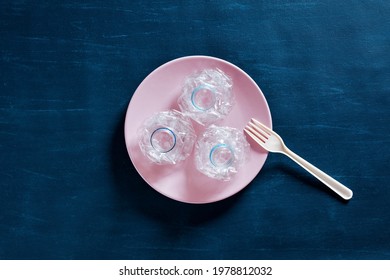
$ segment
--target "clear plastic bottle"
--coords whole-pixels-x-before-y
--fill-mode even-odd
[[[145,156],[155,163],[160,164],[175,164],[184,160],[191,154],[196,139],[196,135],[192,125],[191,121],[180,112],[175,110],[156,113],[146,120],[138,130],[139,147]]]
[[[232,108],[234,103],[234,96],[232,90],[232,79],[219,69],[204,69],[203,71],[195,73],[187,78],[184,84],[181,96],[179,97],[178,102],[181,111],[202,125],[210,125],[222,119],[228,115]]]
[[[216,125],[212,125],[205,130],[198,140],[195,147],[195,164],[197,169],[204,174],[212,178],[222,180],[228,181],[238,172],[249,156],[249,145],[242,131],[237,130],[236,128],[215,126]]]

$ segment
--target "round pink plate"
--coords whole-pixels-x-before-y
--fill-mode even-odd
[[[219,68],[232,78],[236,103],[228,116],[217,125],[234,127],[242,130],[251,118],[255,118],[272,128],[270,111],[265,98],[259,87],[243,70],[228,62],[217,58],[205,56],[189,56],[173,60],[161,66],[148,75],[135,92],[128,107],[125,123],[125,137],[127,149],[131,160],[139,174],[153,188],[162,194],[176,200],[189,203],[207,203],[219,201],[235,194],[248,185],[260,171],[267,157],[267,152],[260,148],[247,136],[248,141],[251,145],[250,157],[241,170],[228,182],[220,181],[210,178],[197,171],[195,167],[193,154],[183,162],[177,165],[157,165],[149,161],[142,153],[138,145],[137,130],[142,124],[144,120],[156,112],[165,111],[171,109],[179,110],[177,103],[185,78],[195,72],[208,68]],[[204,127],[193,122],[195,130],[198,135],[203,131]]]

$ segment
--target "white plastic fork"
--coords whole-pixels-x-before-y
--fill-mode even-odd
[[[251,119],[251,120],[245,128],[244,131],[255,141],[262,147],[267,151],[272,152],[281,153],[289,157],[298,164],[318,179],[341,197],[346,200],[352,199],[353,192],[348,188],[316,167],[305,160],[287,148],[282,139],[279,135],[272,130],[255,119]]]

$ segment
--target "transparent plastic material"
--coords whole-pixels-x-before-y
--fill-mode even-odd
[[[234,104],[234,96],[232,90],[232,80],[223,72],[219,69],[206,69],[189,76],[186,80],[183,87],[182,93],[178,100],[178,103],[181,111],[202,125],[210,125],[222,119],[229,114]]]
[[[173,110],[171,111],[166,111],[155,114],[146,120],[138,130],[139,145],[143,154],[153,162],[159,164],[175,164],[184,160],[191,154],[196,139],[196,135],[189,118],[185,117],[181,112]]]
[[[205,130],[203,134],[198,140],[195,147],[195,165],[198,170],[209,177],[221,180],[228,181],[236,174],[247,160],[249,155],[249,145],[242,131],[237,130],[236,128],[215,126],[216,125],[212,125]]]

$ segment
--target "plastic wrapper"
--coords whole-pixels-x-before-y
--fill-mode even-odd
[[[231,79],[223,72],[219,69],[206,69],[190,76],[185,80],[181,95],[178,100],[179,107],[182,112],[190,117],[194,120],[203,125],[209,125],[215,123],[228,115],[234,104],[234,96],[232,90],[233,83]]]
[[[247,160],[249,155],[249,145],[242,131],[237,130],[236,128],[215,126],[216,125],[212,125],[205,130],[203,134],[198,140],[195,146],[195,164],[197,169],[204,174],[212,178],[227,181],[231,180],[232,178],[240,169]]]
[[[191,154],[196,139],[196,135],[192,126],[191,120],[178,111],[173,110],[171,111],[166,111],[155,114],[146,120],[138,130],[139,146],[143,154],[153,162],[159,164],[175,164],[184,160]]]

